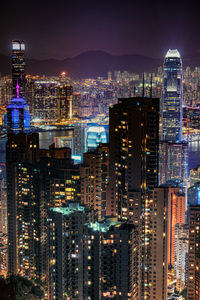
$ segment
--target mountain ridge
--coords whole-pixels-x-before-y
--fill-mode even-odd
[[[154,58],[138,54],[113,55],[103,51],[86,51],[76,56],[71,58],[61,59],[57,59],[51,58],[42,60],[34,59],[26,59],[26,73],[33,75],[50,75],[48,76],[59,75],[62,71],[66,71],[71,77],[80,79],[84,78],[88,78],[107,77],[107,72],[109,71],[113,72],[118,70],[123,71],[127,71],[135,73],[150,72],[155,72],[159,66],[163,65],[163,59],[159,58]],[[7,75],[11,74],[11,57],[1,54],[0,55],[0,75]],[[192,67],[196,66],[200,66],[200,54],[192,54],[194,55],[184,56],[183,61],[184,67],[188,65]]]

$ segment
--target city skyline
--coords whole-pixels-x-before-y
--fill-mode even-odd
[[[154,72],[137,73],[126,70],[111,69],[103,76],[95,78],[77,79],[67,72],[54,73],[50,76],[27,73],[26,64],[26,40],[12,40],[11,64],[12,76],[0,76],[0,110],[1,116],[0,139],[0,222],[0,283],[4,294],[7,288],[7,296],[1,300],[13,300],[24,295],[24,299],[29,300],[34,289],[39,294],[37,300],[168,300],[172,299],[191,300],[200,299],[200,241],[200,180],[200,67],[182,67],[182,56],[176,48],[168,49],[162,63]],[[15,287],[22,281],[33,288],[29,291],[23,286],[19,289]]]

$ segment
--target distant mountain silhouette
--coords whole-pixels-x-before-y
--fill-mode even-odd
[[[26,59],[26,70],[27,74],[37,75],[57,75],[63,71],[67,71],[69,75],[75,78],[95,78],[100,76],[107,77],[107,72],[110,71],[112,72],[118,70],[122,71],[126,70],[130,72],[140,73],[145,72],[152,72],[156,71],[158,67],[162,65],[164,59],[156,59],[140,55],[127,55],[115,56],[102,51],[89,51],[81,54],[75,57],[62,60],[52,59],[42,60],[30,59]],[[11,74],[11,58],[0,54],[0,75],[6,75]],[[200,55],[198,54],[188,56],[183,59],[184,67],[188,65],[192,67],[196,66],[200,66]]]

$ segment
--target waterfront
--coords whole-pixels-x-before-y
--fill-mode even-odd
[[[54,138],[59,137],[65,137],[70,135],[70,131],[68,130],[55,131],[51,130],[53,131],[40,132],[39,135],[39,140],[40,148],[47,148],[54,142]],[[189,170],[196,167],[200,162],[200,139],[199,141],[189,142]],[[6,141],[6,137],[2,137],[4,138],[0,138],[0,163],[5,163],[5,155]]]

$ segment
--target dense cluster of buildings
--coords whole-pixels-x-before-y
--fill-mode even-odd
[[[0,170],[0,274],[4,276],[18,274],[29,279],[41,281],[45,287],[44,299],[71,300],[101,300],[105,299],[128,300],[151,300],[183,299],[181,293],[187,288],[188,300],[200,299],[200,271],[200,166],[192,170],[188,179],[188,144],[182,136],[182,127],[185,112],[188,117],[190,109],[184,112],[182,104],[187,102],[183,96],[184,85],[188,84],[192,89],[196,82],[193,73],[187,67],[184,76],[194,80],[183,81],[181,56],[177,50],[168,50],[164,62],[163,75],[161,69],[150,78],[147,73],[143,78],[151,81],[151,85],[141,87],[139,75],[126,72],[115,72],[115,81],[109,71],[108,79],[84,80],[78,87],[84,90],[77,91],[78,83],[71,80],[65,74],[53,79],[25,77],[24,42],[13,41],[12,100],[5,98],[9,95],[1,86],[1,99],[7,106],[4,120],[7,130],[6,157],[6,179],[1,173],[5,172],[5,165]],[[106,114],[109,108],[109,143],[106,137],[105,127],[91,126],[87,133],[87,139],[82,138],[81,124],[75,124],[66,144],[53,144],[47,149],[39,149],[39,133],[31,131],[31,118],[47,122],[67,122],[97,114]],[[78,164],[74,162],[72,154],[82,156],[82,161]],[[143,90],[143,97],[139,96],[139,89]]]

